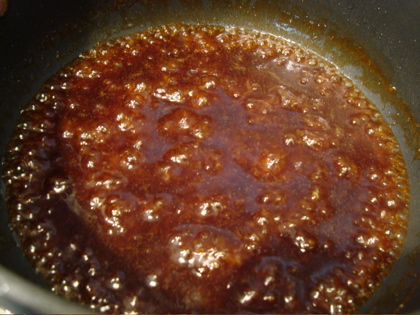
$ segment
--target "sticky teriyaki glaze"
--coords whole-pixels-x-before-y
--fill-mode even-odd
[[[8,149],[3,175],[12,225],[33,265],[57,293],[102,312],[199,313],[271,312],[275,313],[345,313],[355,311],[377,288],[400,253],[406,232],[408,209],[408,186],[404,163],[393,134],[377,110],[354,85],[334,67],[315,55],[280,38],[255,32],[220,27],[175,25],[154,29],[100,44],[82,55],[50,79],[23,111]]]

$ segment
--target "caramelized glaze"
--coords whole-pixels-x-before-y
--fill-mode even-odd
[[[57,293],[102,312],[199,313],[346,313],[355,311],[375,290],[397,258],[403,244],[407,225],[408,187],[404,163],[393,134],[373,104],[333,66],[319,57],[281,38],[252,31],[223,27],[173,25],[138,33],[100,44],[82,55],[48,81],[24,110],[9,146],[4,175],[12,225],[22,242],[22,246],[34,265]]]

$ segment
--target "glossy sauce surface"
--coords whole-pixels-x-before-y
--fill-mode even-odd
[[[406,232],[408,209],[408,185],[404,163],[395,138],[377,110],[350,81],[341,75],[337,69],[319,57],[280,38],[256,32],[222,27],[173,25],[136,34],[100,44],[82,55],[48,81],[24,111],[9,146],[4,175],[12,224],[32,262],[57,293],[103,312],[202,313],[268,312],[275,313],[348,313],[356,310],[379,285],[400,253]]]

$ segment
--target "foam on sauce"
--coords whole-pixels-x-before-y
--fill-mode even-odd
[[[373,104],[333,66],[317,56],[281,38],[252,31],[212,26],[171,25],[135,34],[97,45],[64,68],[46,83],[24,110],[10,143],[3,174],[12,225],[22,242],[22,247],[34,265],[57,293],[102,312],[201,313],[269,312],[274,313],[346,313],[355,311],[376,289],[397,259],[404,242],[408,217],[408,183],[404,163],[394,136]]]

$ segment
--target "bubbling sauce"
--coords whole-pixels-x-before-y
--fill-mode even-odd
[[[198,313],[347,313],[355,311],[377,288],[396,260],[403,246],[408,217],[408,185],[404,162],[393,134],[373,104],[332,65],[316,55],[280,38],[254,31],[213,26],[170,25],[131,35],[100,44],[82,55],[51,78],[23,111],[9,146],[3,174],[12,227],[21,240],[23,249],[38,271],[58,294],[102,312]]]

